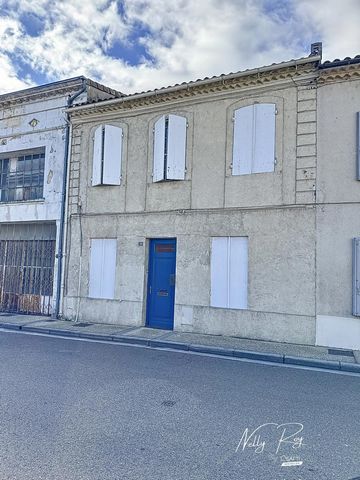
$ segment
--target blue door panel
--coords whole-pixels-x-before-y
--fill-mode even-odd
[[[152,239],[150,243],[149,267],[147,296],[147,325],[152,328],[173,329],[175,289],[176,253],[176,239]]]

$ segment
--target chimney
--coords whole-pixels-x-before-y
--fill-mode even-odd
[[[311,43],[311,51],[310,56],[320,56],[321,59],[322,55],[322,42]]]

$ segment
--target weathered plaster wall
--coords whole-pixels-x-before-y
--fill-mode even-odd
[[[316,250],[317,268],[317,343],[321,344],[360,349],[360,318],[352,316],[352,237],[360,237],[360,183],[356,178],[356,149],[357,145],[356,126],[356,112],[360,111],[360,80],[340,80],[335,83],[325,83],[318,88],[318,129],[317,218],[317,246]]]
[[[82,218],[83,235],[80,318],[89,320],[140,325],[144,322],[145,308],[143,303],[147,264],[146,238],[177,237],[176,296],[175,329],[213,333],[224,333],[290,342],[314,343],[315,298],[314,207],[287,209],[271,209],[251,211],[197,212],[182,214],[121,215],[115,216],[90,216]],[[249,269],[248,310],[229,310],[210,307],[210,253],[212,236],[249,236]],[[90,238],[117,238],[118,242],[116,274],[115,300],[94,300],[88,298],[88,279]],[[74,217],[71,224],[72,234],[65,314],[73,319],[76,314],[80,250],[79,217]]]
[[[41,101],[34,101],[17,106],[0,109],[0,154],[4,153],[41,147],[45,147],[44,199],[22,202],[0,203],[0,222],[42,221],[59,220],[60,216],[61,197],[65,147],[65,115],[64,110],[67,99],[63,96],[45,99]],[[34,118],[38,123],[33,127],[29,124]]]
[[[177,271],[175,309],[175,330],[236,335],[253,338],[315,344],[315,233],[314,182],[316,178],[316,112],[316,91],[310,81],[297,86],[293,81],[282,84],[220,93],[197,98],[174,100],[167,103],[80,118],[74,121],[69,197],[68,259],[64,303],[64,316],[86,320],[137,325],[144,325],[146,312],[147,238],[177,237]],[[233,109],[256,102],[274,102],[277,108],[276,125],[276,162],[275,172],[231,177]],[[249,281],[247,310],[210,308],[210,254],[211,236],[249,236]],[[152,126],[158,117],[168,112],[186,116],[189,124],[187,139],[187,169],[185,181],[152,184]],[[122,167],[122,185],[117,187],[91,187],[93,136],[94,127],[102,123],[118,125],[124,129],[124,143]],[[117,238],[116,292],[114,300],[88,299],[88,279],[90,238]],[[80,213],[83,243],[80,255]]]

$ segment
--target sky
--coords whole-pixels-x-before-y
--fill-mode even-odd
[[[323,41],[323,61],[360,54],[360,0],[147,0],[0,0],[0,94],[76,76],[83,75],[126,94],[133,93],[206,77],[258,67],[309,55],[311,42]]]

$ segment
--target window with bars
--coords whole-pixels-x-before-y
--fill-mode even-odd
[[[45,148],[28,151],[21,151],[4,154],[0,156],[0,202],[10,202],[34,200],[43,198],[44,171],[45,157]]]

